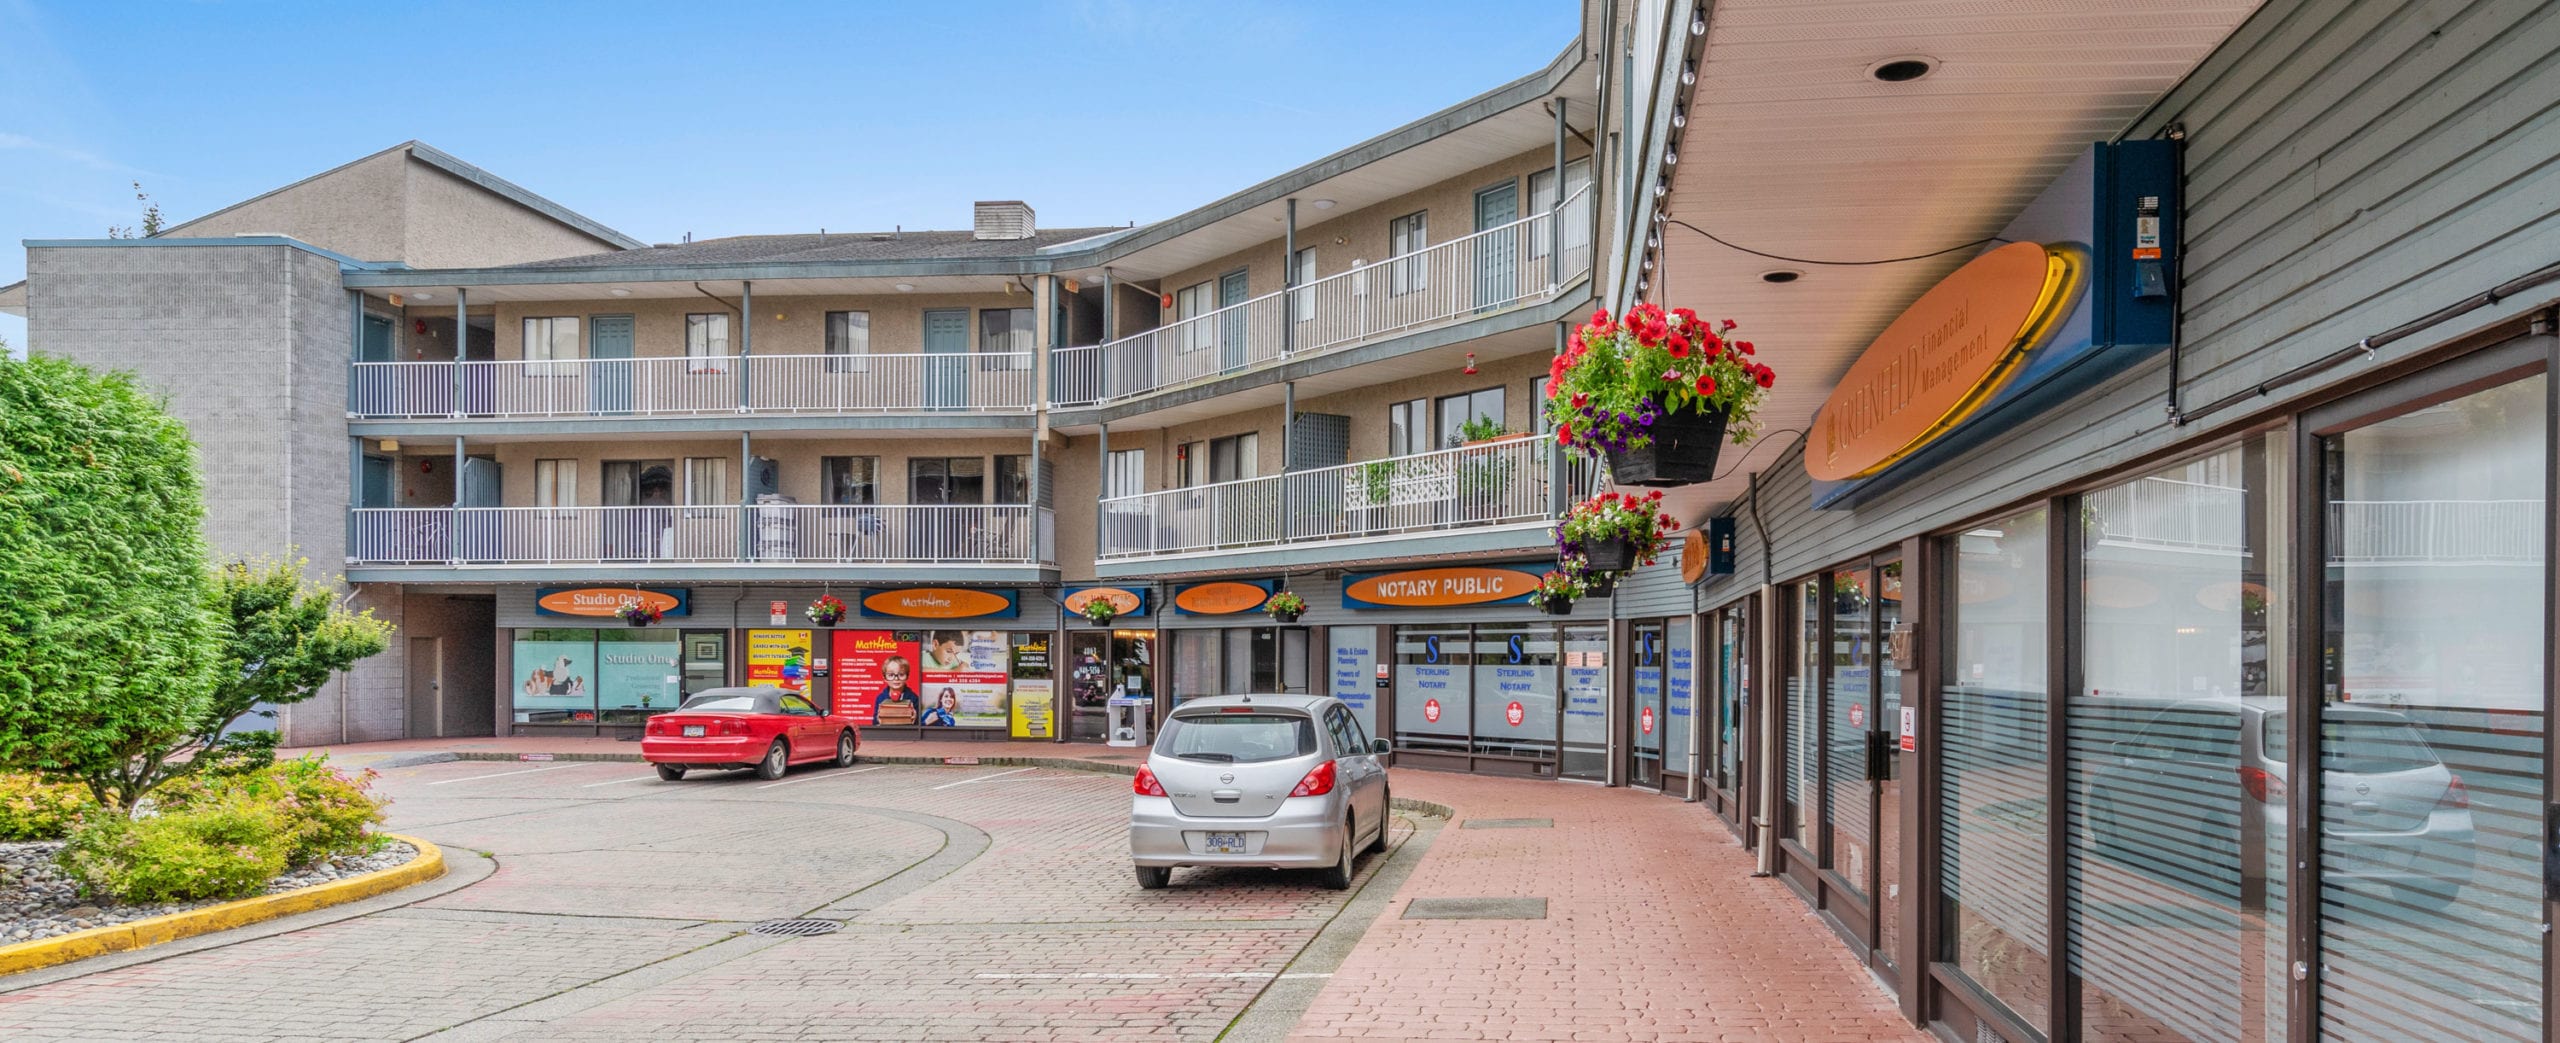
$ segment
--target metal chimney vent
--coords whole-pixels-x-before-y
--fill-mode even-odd
[[[1022,201],[980,201],[975,204],[974,238],[978,240],[1019,240],[1034,237],[1034,210]]]

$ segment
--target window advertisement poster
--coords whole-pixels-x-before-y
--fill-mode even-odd
[[[597,706],[607,721],[640,719],[655,711],[673,709],[680,701],[682,640],[680,633],[654,629],[598,632]]]
[[[1674,619],[1666,623],[1664,637],[1668,669],[1664,679],[1664,746],[1667,770],[1686,775],[1689,771],[1689,752],[1693,727],[1695,660],[1690,621]]]
[[[880,630],[837,630],[832,632],[831,676],[833,704],[860,726],[912,727],[918,723],[924,709],[919,689],[921,646],[917,633]]]
[[[1329,647],[1329,692],[1349,707],[1366,732],[1376,735],[1375,698],[1378,690],[1376,628],[1339,626],[1329,629],[1327,636]]]
[[[747,631],[747,681],[750,686],[774,686],[795,692],[805,691],[810,678],[811,631],[803,629],[752,629]]]
[[[950,629],[924,632],[920,694],[924,697],[921,724],[927,727],[1007,728],[1011,653],[1007,632]]]
[[[1054,737],[1054,681],[1047,679],[1017,679],[1013,685],[1013,693],[1010,737],[1020,739],[1048,739]]]
[[[595,719],[595,631],[584,629],[531,629],[520,632],[513,649],[514,709],[516,723],[592,723]]]

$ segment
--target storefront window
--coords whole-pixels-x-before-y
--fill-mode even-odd
[[[521,724],[595,723],[596,646],[594,629],[563,629],[519,630],[513,647],[514,721]]]
[[[1470,694],[1468,628],[1399,627],[1396,632],[1396,683],[1395,744],[1397,748],[1465,754],[1469,749]]]
[[[1819,639],[1824,597],[1822,581],[1809,581],[1795,586],[1793,595],[1796,636],[1787,684],[1787,707],[1783,733],[1786,759],[1785,797],[1790,813],[1783,817],[1788,837],[1812,847],[1815,843],[1812,820],[1818,794],[1820,699],[1818,688],[1820,666],[1823,654]]]
[[[1664,680],[1664,720],[1663,753],[1667,775],[1684,780],[1692,773],[1690,748],[1693,728],[1695,667],[1691,623],[1687,618],[1676,618],[1666,622],[1664,630],[1667,669]]]
[[[2083,1037],[2090,1040],[2283,1039],[2287,851],[2282,764],[2264,756],[2266,728],[2284,713],[2285,540],[2287,518],[2282,443],[2269,436],[2086,495],[2070,520],[2069,544],[2080,548],[2082,568],[2081,684],[2064,702],[2069,784],[2066,883],[2073,969],[2081,979]]]
[[[1630,784],[1655,787],[1662,785],[1664,716],[1663,698],[1664,682],[1663,628],[1659,622],[1642,622],[1630,628],[1633,658],[1630,674],[1633,708]]]
[[[1377,734],[1375,715],[1377,648],[1377,627],[1335,626],[1327,631],[1330,694],[1346,703],[1359,721],[1365,734]]]
[[[2326,664],[2318,727],[2290,734],[2318,744],[2321,1031],[2339,1040],[2543,1040],[2544,913],[2545,659],[2552,635],[2545,607],[2547,379],[2536,375],[2324,439]],[[2276,760],[2287,734],[2269,722]]]
[[[1732,792],[1745,775],[1744,766],[1748,760],[1747,744],[1743,733],[1749,687],[1745,613],[1738,605],[1719,614],[1717,693],[1719,711],[1716,715],[1717,736],[1715,766],[1715,785]]]
[[[681,701],[682,632],[653,628],[597,631],[597,707],[603,723],[635,723],[655,712],[671,709]]]
[[[1191,629],[1173,631],[1173,658],[1171,696],[1177,704],[1188,699],[1219,694],[1225,682],[1222,632],[1214,629]]]
[[[1854,893],[1865,896],[1873,863],[1870,848],[1873,788],[1866,775],[1866,746],[1870,728],[1868,716],[1875,707],[1875,650],[1873,632],[1875,587],[1870,569],[1858,568],[1832,573],[1827,604],[1832,613],[1828,705],[1824,711],[1823,739],[1827,755],[1824,773],[1831,847],[1828,865],[1840,873]]]
[[[2049,1033],[2051,1012],[2047,893],[2052,819],[2048,812],[2047,512],[2041,508],[1980,526],[1955,537],[1947,663],[1939,710],[1941,861],[1945,958],[2029,1025]]]
[[[1594,624],[1569,624],[1563,627],[1562,682],[1564,704],[1560,776],[1602,782],[1608,775],[1607,705],[1610,663],[1607,627]]]
[[[1476,753],[1540,759],[1553,758],[1557,734],[1557,665],[1559,660],[1555,628],[1548,626],[1509,628],[1488,626],[1475,629],[1475,745]]]

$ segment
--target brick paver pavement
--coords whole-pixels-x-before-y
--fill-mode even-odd
[[[457,849],[494,852],[497,871],[474,885],[386,912],[27,987],[0,978],[0,1039],[736,1039],[963,1040],[1216,1039],[1250,1009],[1302,1014],[1292,1038],[1919,1040],[1872,981],[1781,884],[1747,878],[1749,859],[1702,809],[1643,793],[1399,770],[1395,793],[1456,808],[1455,823],[1401,817],[1398,844],[1426,826],[1428,854],[1364,861],[1363,887],[1392,865],[1401,885],[1351,904],[1295,875],[1185,870],[1169,892],[1138,891],[1126,867],[1124,777],[1052,767],[865,765],[850,771],[799,769],[778,784],[727,774],[665,785],[632,762],[473,760],[385,768],[393,825]],[[485,739],[354,746],[335,751],[342,763],[392,765],[423,751],[629,755],[634,745],[606,740]],[[871,755],[1065,758],[1128,771],[1136,751],[1045,744],[866,743]],[[1400,920],[1416,897],[1546,898],[1546,920]],[[754,920],[806,915],[845,922],[836,935],[777,939],[741,933]],[[1466,830],[1467,818],[1553,818],[1550,829]]]

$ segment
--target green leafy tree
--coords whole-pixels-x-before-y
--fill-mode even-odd
[[[132,183],[137,201],[144,204],[138,236],[133,226],[111,226],[108,230],[108,237],[112,239],[126,239],[155,237],[162,231],[165,221],[161,209],[142,188],[139,182]]]
[[[221,628],[207,608],[208,574],[201,535],[202,504],[193,445],[184,428],[126,373],[97,373],[58,357],[38,356],[0,361],[0,769],[30,770],[87,784],[101,801],[129,809],[140,792],[118,792],[110,783],[133,762],[188,734],[203,716],[213,689]]]
[[[222,567],[213,578],[209,605],[226,630],[215,685],[203,712],[183,741],[134,764],[133,784],[145,792],[167,780],[202,768],[230,772],[263,767],[272,761],[275,733],[265,729],[225,735],[242,718],[275,716],[271,707],[298,703],[313,697],[333,676],[386,649],[393,627],[367,610],[353,611],[330,587],[306,578],[307,560],[238,562]]]

